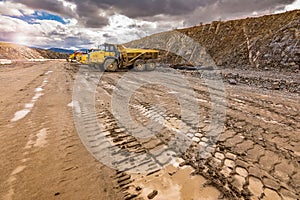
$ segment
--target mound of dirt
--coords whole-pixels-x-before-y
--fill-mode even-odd
[[[69,57],[69,54],[56,52],[48,50],[43,49],[39,49],[37,48],[33,50],[37,51],[42,57],[49,59],[65,59]]]
[[[65,54],[59,53],[41,49],[34,48],[30,48],[25,46],[8,43],[2,42],[0,42],[0,59],[20,60],[29,59],[64,59],[69,55]]]
[[[254,18],[249,18],[237,20],[225,21],[215,21],[210,24],[206,24],[188,28],[175,30],[188,36],[200,44],[213,59],[217,66],[221,66],[239,68],[249,68],[267,70],[272,69],[290,71],[298,71],[300,67],[300,48],[299,46],[300,10],[296,10],[279,14],[270,15]],[[160,38],[160,34],[156,34],[151,36],[125,44],[129,47],[147,47],[147,40],[152,37]],[[169,31],[170,35],[175,31]]]

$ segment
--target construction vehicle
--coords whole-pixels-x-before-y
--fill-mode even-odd
[[[73,51],[75,52],[68,57],[70,58],[67,58],[67,61],[70,62],[78,62],[83,64],[87,64],[87,62],[88,54],[83,52],[77,51]]]
[[[83,53],[83,55],[82,53],[78,62],[82,63],[83,64],[88,64],[88,54],[87,53]]]
[[[73,54],[69,54],[71,55],[67,58],[67,62],[75,62],[76,60],[76,56],[77,52],[75,50]]]
[[[107,71],[117,71],[118,69],[131,68],[135,69],[137,71],[151,71],[155,69],[159,52],[158,50],[148,49],[139,49],[127,48],[122,45],[109,44],[105,43],[105,44],[99,46],[99,48],[95,50],[91,50],[88,54],[87,62],[89,66],[101,69]]]

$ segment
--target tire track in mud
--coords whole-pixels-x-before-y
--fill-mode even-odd
[[[242,97],[238,98],[229,96],[228,99],[230,103],[229,110],[229,126],[227,131],[234,130],[227,138],[225,134],[222,141],[217,145],[221,148],[214,152],[214,157],[202,165],[206,165],[207,177],[210,177],[214,174],[218,174],[221,183],[226,185],[237,195],[236,198],[241,198],[243,195],[247,200],[252,194],[261,199],[264,196],[275,198],[295,198],[299,193],[299,188],[292,182],[283,180],[280,174],[275,175],[275,170],[277,166],[282,167],[279,162],[275,162],[269,170],[265,171],[263,176],[259,176],[253,172],[264,170],[263,164],[259,165],[252,165],[253,160],[247,158],[247,152],[256,153],[257,148],[266,151],[259,156],[257,163],[261,163],[261,158],[267,157],[271,154],[268,152],[273,152],[273,155],[280,155],[280,159],[285,159],[281,162],[288,165],[286,167],[292,166],[293,170],[288,177],[296,177],[298,176],[296,169],[299,168],[297,156],[288,150],[277,147],[278,141],[273,142],[268,140],[268,138],[262,140],[253,133],[249,132],[257,129],[263,131],[259,134],[263,137],[269,135],[268,128],[264,129],[264,123],[259,122],[262,119],[251,116],[251,112],[251,108],[246,110],[240,107],[236,108],[235,104],[243,103],[252,105],[258,113],[261,110],[268,109],[271,114],[275,113],[275,118],[279,115],[284,120],[284,110],[276,108],[277,111],[273,110],[268,106],[264,106],[264,102],[271,103],[266,100],[258,100],[258,102],[252,99],[247,101]],[[201,98],[204,93],[206,102],[210,102],[206,91],[200,89]],[[293,120],[293,125],[297,125],[297,120],[293,117],[288,118]],[[231,161],[238,161],[238,164],[233,166]],[[278,130],[278,127],[282,126],[280,123],[277,127],[271,129],[273,130]],[[205,175],[203,168],[199,174]],[[261,188],[253,186],[254,184],[261,185]],[[230,174],[233,178],[228,181],[227,180]],[[210,109],[209,105],[205,105],[206,110]],[[284,126],[291,127],[289,122]],[[283,106],[293,110],[294,108],[287,106]],[[253,130],[249,129],[249,122],[251,125]],[[276,182],[279,187],[273,187]],[[250,116],[252,120],[247,120]],[[222,169],[222,174],[218,173]],[[245,147],[240,149],[239,148],[245,145]],[[110,93],[111,89],[106,91]],[[278,131],[276,135],[280,136]],[[236,148],[230,148],[236,145]],[[260,193],[256,192],[261,189]],[[221,143],[225,141],[225,145]],[[294,182],[298,181],[294,178]],[[257,113],[252,112],[252,115]],[[225,155],[228,154],[228,159]],[[223,166],[223,169],[218,166]],[[297,139],[295,142],[297,145]],[[253,122],[253,120],[258,122]],[[239,124],[235,126],[234,124]]]
[[[284,162],[286,167],[291,166],[295,169],[299,168],[297,161],[300,158],[288,150],[283,149],[276,146],[279,144],[278,140],[277,143],[272,141],[268,141],[268,137],[264,142],[260,141],[259,137],[255,137],[255,133],[252,129],[246,128],[250,124],[255,127],[261,128],[262,132],[261,133],[261,137],[269,135],[268,129],[264,128],[262,123],[254,123],[250,120],[246,120],[249,118],[246,108],[242,113],[242,109],[238,110],[233,106],[228,106],[230,109],[227,113],[229,118],[230,119],[226,121],[231,121],[231,129],[235,129],[236,135],[241,132],[241,136],[245,138],[241,141],[237,140],[236,143],[228,142],[225,147],[229,148],[230,152],[234,152],[236,155],[240,155],[245,154],[245,155],[241,157],[247,157],[247,151],[254,149],[254,144],[257,143],[261,145],[261,149],[270,149],[277,154],[279,154],[282,159],[286,159],[288,163]],[[290,182],[290,187],[284,184],[282,186],[285,190],[289,188],[289,189],[294,190],[291,195],[294,199],[298,194],[300,189],[294,186],[296,185]],[[274,170],[279,163],[275,163],[272,167],[271,174],[274,178]],[[240,146],[245,146],[242,148],[238,147],[234,148],[236,151],[230,149],[230,147],[241,144]],[[281,180],[280,175],[278,180],[277,178],[277,182],[282,182],[289,183],[289,182]],[[248,141],[248,145],[242,142],[244,140]],[[296,173],[296,171],[292,170],[291,175]],[[240,112],[246,116],[239,115],[238,112]],[[231,134],[228,139],[234,138]],[[229,96],[229,105],[230,105],[231,98]],[[260,109],[264,109],[264,107],[260,105]],[[278,131],[277,126],[274,129]],[[241,117],[246,117],[242,120]],[[223,137],[223,142],[225,138],[227,137]],[[284,198],[288,198],[285,195]],[[224,149],[224,144],[222,148]],[[276,133],[279,135],[279,132]],[[280,169],[276,169],[277,171]],[[247,182],[245,186],[247,186]],[[274,198],[276,197],[274,194]]]
[[[115,117],[107,110],[100,106],[97,108],[99,113],[97,116],[100,121],[100,124],[104,124],[102,131],[96,126],[94,120],[93,122],[94,116],[88,114],[83,112],[81,107],[80,109],[83,119],[86,123],[85,129],[88,137],[92,137],[92,140],[88,141],[92,150],[90,150],[94,153],[101,153],[104,147],[100,145],[104,145],[106,141],[100,141],[106,137],[112,137],[113,148],[115,145],[128,150],[132,150],[129,148],[135,148],[137,144],[138,147],[145,146],[149,146],[147,142],[139,143],[138,140],[131,135],[127,135],[122,132],[127,130],[122,127],[120,128],[115,120]],[[131,186],[127,184],[133,183],[129,175],[123,171],[122,172],[118,172],[116,178],[120,178],[116,181],[120,184],[120,190],[125,192],[125,199],[131,199],[136,197],[140,194],[138,192],[133,194],[127,193],[126,192]],[[111,87],[104,87],[103,87],[107,92],[98,92],[98,94],[104,94],[109,95],[112,91]],[[157,117],[154,111],[151,113],[146,113],[147,117],[153,118]],[[150,176],[154,172],[160,170],[154,167],[153,171],[148,171]],[[159,146],[167,142],[163,140],[158,142]],[[171,116],[166,116],[166,119],[174,119],[173,115],[169,115]],[[130,143],[135,143],[131,147],[126,140]],[[138,148],[136,148],[135,151],[144,151]],[[105,99],[105,97],[100,98],[95,100],[97,101],[101,99]],[[158,147],[156,143],[152,148]],[[166,151],[162,148],[161,152],[163,153]],[[101,102],[101,105],[105,105],[105,102]],[[152,150],[148,147],[146,151]],[[90,136],[89,134],[90,129],[92,133]],[[97,151],[92,151],[94,147]],[[149,165],[147,170],[151,169]],[[169,157],[171,156],[171,152],[168,156]],[[170,126],[169,129],[173,129]],[[96,149],[100,147],[100,150]],[[125,142],[122,140],[125,139]],[[148,142],[150,143],[150,139]],[[129,159],[125,159],[125,161]]]
[[[139,167],[143,169],[150,175],[160,170],[161,165],[165,164],[164,157],[165,152],[169,153],[168,158],[173,153],[164,148],[164,143],[160,141],[154,145],[148,143],[152,142],[154,141],[145,141],[141,142],[127,132],[123,127],[119,127],[114,117],[108,109],[99,105],[97,115],[95,116],[87,110],[83,107],[77,108],[78,112],[74,112],[81,115],[79,120],[83,120],[84,127],[80,127],[85,130],[85,135],[81,138],[87,141],[88,148],[96,158],[98,153],[101,156],[106,156],[110,157],[111,155],[102,154],[105,148],[110,148],[115,159],[120,155],[120,159],[117,159],[116,165],[122,165],[123,170],[118,172],[115,177],[116,181],[119,185],[119,190],[124,192],[124,199],[132,199],[138,197],[139,192],[133,193],[128,193],[128,189],[133,186],[130,185],[133,181],[130,174],[125,172],[132,170],[139,171]],[[163,148],[155,154],[150,151],[158,145]],[[97,116],[97,120],[104,126],[99,128],[95,119]],[[97,91],[102,95],[109,95],[109,92]],[[135,155],[130,157],[129,152],[135,152]],[[138,161],[139,165],[134,167],[134,162]],[[95,100],[109,98],[111,97],[103,97]],[[144,146],[152,146],[152,148],[144,148]],[[107,102],[101,102],[103,106]],[[103,88],[110,89],[108,86]],[[104,157],[100,160],[103,161]]]

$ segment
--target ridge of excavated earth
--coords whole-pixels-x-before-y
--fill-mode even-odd
[[[64,59],[68,57],[68,54],[59,53],[47,50],[36,48],[31,48],[26,46],[10,43],[4,42],[0,42],[0,59],[18,60],[35,59]]]
[[[239,69],[270,70],[283,71],[293,71],[299,72],[300,66],[300,47],[299,43],[300,29],[300,9],[283,13],[250,18],[227,21],[215,21],[209,24],[205,24],[183,29],[176,29],[172,31],[155,34],[125,44],[130,47],[149,47],[149,44],[147,43],[148,37],[154,37],[158,38],[162,35],[169,33],[171,35],[175,32],[182,33],[194,40],[197,43],[211,56],[217,66],[224,67],[231,67]]]

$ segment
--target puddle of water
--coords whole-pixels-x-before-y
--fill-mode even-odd
[[[38,132],[36,136],[37,136],[37,139],[34,145],[34,147],[42,147],[46,145],[47,143],[47,139],[46,141],[47,136],[47,132],[45,128],[42,129]]]
[[[70,107],[73,107],[73,101],[72,101],[66,106]]]
[[[18,166],[11,174],[12,176],[17,174],[23,171],[26,167],[27,166]]]
[[[36,93],[32,99],[33,102],[37,100],[39,99],[37,98],[39,98],[44,94],[39,92],[37,93]]]
[[[72,106],[75,108],[75,112],[77,113],[81,113],[81,109],[78,101],[74,101]]]
[[[28,141],[25,146],[24,149],[30,149],[34,144],[35,143],[33,139],[34,137],[33,133],[32,135],[31,133],[28,139]]]
[[[47,75],[53,72],[54,71],[48,71],[44,74]]]
[[[25,103],[25,108],[30,109],[28,108],[33,108],[34,107],[34,103],[27,103],[26,105]]]
[[[208,101],[204,99],[197,99],[198,103],[199,102],[207,103]]]
[[[0,64],[12,64],[12,61],[7,59],[0,59]]]
[[[188,166],[184,167],[176,167],[172,165],[169,165],[163,169],[159,172],[149,176],[144,177],[140,175],[133,175],[133,177],[136,181],[133,183],[137,186],[139,186],[142,188],[141,195],[143,198],[148,199],[147,195],[148,196],[152,191],[157,190],[158,192],[157,196],[153,199],[166,200],[182,200],[186,199],[201,200],[213,200],[218,199],[220,193],[215,187],[209,186],[203,187],[203,184],[207,181],[204,177],[197,175],[198,176],[193,176],[190,174],[194,171],[192,167]]]
[[[44,90],[43,88],[39,87],[35,89],[35,92],[40,92]]]
[[[18,111],[14,114],[14,118],[10,120],[13,122],[17,121],[23,118],[29,113],[30,113],[31,110],[34,106],[34,102],[38,100],[38,99],[44,94],[40,92],[44,90],[43,89],[42,87],[39,87],[35,89],[35,93],[36,92],[32,99],[30,103],[26,103],[25,106],[26,107],[22,110]]]
[[[17,121],[23,118],[29,113],[30,113],[30,110],[28,109],[25,109],[18,111],[14,114],[14,118],[10,120],[13,122]]]

